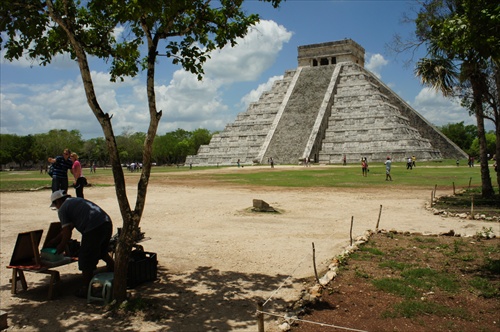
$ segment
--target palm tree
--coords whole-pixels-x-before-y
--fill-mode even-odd
[[[487,76],[484,71],[484,56],[467,44],[462,45],[456,30],[448,28],[452,25],[454,9],[450,16],[436,14],[432,6],[428,6],[426,11],[421,11],[417,24],[420,36],[428,45],[428,57],[420,59],[416,65],[415,74],[420,77],[423,84],[431,87],[440,92],[446,97],[458,96],[455,92],[468,85],[472,91],[473,100],[470,110],[474,112],[477,122],[480,156],[482,191],[482,197],[492,197],[494,193],[488,166],[484,120],[485,116],[483,107],[488,91]],[[460,6],[455,7],[456,11]]]

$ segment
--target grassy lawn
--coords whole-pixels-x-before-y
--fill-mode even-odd
[[[245,184],[269,186],[296,187],[344,187],[359,188],[366,187],[387,186],[385,179],[385,166],[381,163],[371,163],[369,167],[368,177],[362,177],[361,168],[356,165],[340,166],[326,166],[316,170],[315,167],[280,170],[279,165],[265,173],[253,173],[249,172],[241,173],[219,174],[214,177],[222,180]],[[407,170],[405,163],[393,163],[391,174],[393,180],[392,184],[403,187],[423,187],[432,188],[436,185],[440,187],[452,187],[454,182],[457,188],[469,187],[469,181],[472,186],[480,186],[480,168],[458,167],[445,164],[429,163],[422,163],[411,170]]]
[[[239,172],[223,172],[236,167],[195,167],[191,170],[188,166],[180,167],[152,167],[150,183],[153,184],[160,179],[190,176],[190,171],[195,177],[245,185],[291,187],[343,187],[347,188],[384,187],[389,184],[385,180],[385,167],[382,162],[376,163],[369,164],[369,172],[367,177],[361,177],[361,165],[349,164],[345,166],[337,165],[287,168],[276,165],[275,169],[247,166]],[[452,188],[454,184],[457,189],[476,188],[481,186],[480,170],[479,166],[468,168],[463,161],[462,166],[456,167],[454,160],[445,160],[441,162],[417,162],[417,167],[407,171],[405,163],[393,163],[391,174],[393,179],[392,186],[413,188],[414,187],[427,188],[431,190],[436,186],[440,188]],[[37,171],[8,171],[0,172],[0,191],[25,190],[31,190],[43,187],[50,187],[52,179],[46,174],[41,174]],[[112,174],[111,169],[98,169],[96,173],[91,173],[85,170],[85,176],[92,185],[112,185]],[[131,173],[124,169],[126,181],[136,181],[140,174],[139,172]],[[497,192],[495,175],[491,166],[491,174],[494,186]],[[218,172],[212,172],[215,168]]]

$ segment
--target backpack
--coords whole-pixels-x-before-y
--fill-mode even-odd
[[[54,163],[53,163],[51,164],[50,164],[47,174],[51,177],[53,177],[54,169]]]

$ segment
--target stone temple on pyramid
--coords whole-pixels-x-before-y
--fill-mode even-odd
[[[266,164],[271,156],[275,164],[297,164],[309,157],[312,162],[323,164],[341,164],[345,155],[347,163],[359,162],[363,156],[370,161],[384,161],[389,155],[393,161],[402,161],[414,155],[418,160],[460,159],[467,158],[466,154],[373,74],[364,68],[365,49],[351,39],[345,40],[308,45],[298,47],[298,68],[286,71],[282,79],[275,81],[271,90],[264,93],[220,133],[214,134],[209,144],[200,147],[197,154],[187,157],[186,163],[194,166],[217,165],[235,165],[239,159],[241,164]]]

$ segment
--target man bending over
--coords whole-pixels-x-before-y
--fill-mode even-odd
[[[81,243],[78,260],[79,268],[82,272],[83,278],[83,283],[81,288],[77,291],[76,295],[80,297],[86,297],[88,287],[99,260],[101,259],[105,261],[109,272],[114,271],[114,262],[108,252],[109,244],[113,229],[112,222],[107,213],[94,203],[83,198],[77,197],[73,198],[62,190],[59,190],[52,193],[51,197],[52,205],[58,209],[58,215],[61,225],[61,232],[50,244],[57,247],[57,253],[62,253],[65,249],[68,242],[71,238],[74,227],[82,234]]]

